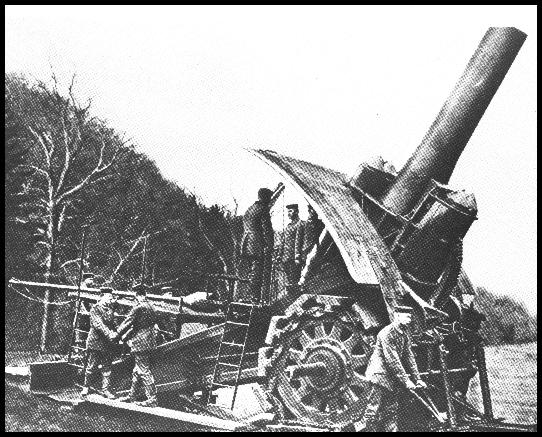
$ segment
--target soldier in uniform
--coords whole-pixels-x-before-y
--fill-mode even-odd
[[[405,389],[426,388],[426,384],[420,379],[419,373],[412,350],[412,343],[409,328],[411,321],[412,308],[407,306],[396,306],[393,322],[381,330],[377,337],[376,344],[366,371],[366,378],[372,383],[365,412],[362,420],[355,425],[356,430],[361,430],[367,432],[378,432],[380,427],[382,432],[397,432],[397,415],[399,391]],[[414,382],[408,374],[413,376]]]
[[[297,263],[301,266],[305,265],[306,260],[308,255],[314,246],[318,244],[320,235],[324,228],[324,223],[319,219],[318,215],[310,204],[308,206],[308,217],[307,221],[301,223],[299,231],[297,234],[296,243],[296,253],[295,258]]]
[[[241,257],[249,263],[249,273],[251,297],[253,301],[260,301],[262,297],[261,291],[262,287],[264,271],[263,270],[266,258],[271,256],[274,243],[274,235],[272,227],[269,206],[272,195],[272,190],[265,188],[261,188],[258,192],[258,200],[248,208],[243,217],[244,233],[241,244]]]
[[[88,394],[92,376],[98,371],[100,364],[102,367],[102,394],[108,398],[112,399],[116,397],[111,392],[110,380],[114,348],[117,337],[115,329],[114,310],[114,298],[112,294],[112,288],[108,287],[102,287],[101,290],[102,295],[99,301],[94,305],[90,311],[90,330],[87,339],[87,345],[88,361],[85,373],[84,387],[81,394],[85,396]]]
[[[296,259],[296,243],[299,239],[300,246],[303,238],[302,234],[303,230],[303,223],[299,217],[298,204],[290,204],[285,207],[288,209],[288,217],[290,221],[284,230],[283,234],[282,243],[279,254],[279,259],[282,263],[286,276],[287,286],[297,285],[300,278],[301,268],[301,259]]]
[[[128,396],[119,400],[126,402],[135,402],[140,384],[142,382],[147,399],[142,402],[138,402],[139,405],[149,407],[157,407],[157,398],[155,382],[151,370],[151,354],[156,348],[156,332],[155,325],[158,320],[157,313],[153,306],[146,298],[147,288],[144,284],[139,284],[133,288],[136,293],[136,304],[132,309],[124,321],[117,330],[118,335],[122,337],[123,341],[127,341],[135,360],[130,391]]]

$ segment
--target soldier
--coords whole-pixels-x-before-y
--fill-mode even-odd
[[[288,217],[290,221],[284,230],[283,234],[282,243],[279,254],[279,258],[282,263],[286,276],[287,286],[297,285],[300,277],[301,269],[301,260],[296,258],[296,242],[299,238],[301,242],[303,237],[302,234],[303,230],[302,226],[303,222],[299,218],[298,204],[290,204],[285,207],[288,209]]]
[[[299,226],[301,226],[296,239],[296,254],[295,258],[299,265],[304,266],[308,255],[314,246],[318,244],[321,233],[325,227],[323,222],[319,218],[317,213],[309,203],[308,208],[308,219]]]
[[[123,340],[128,342],[135,360],[130,391],[128,396],[119,400],[126,402],[135,402],[141,381],[144,387],[147,399],[137,404],[146,407],[157,407],[157,401],[156,388],[154,378],[151,372],[151,354],[156,348],[156,334],[155,325],[158,319],[156,311],[153,306],[146,298],[147,286],[143,284],[138,284],[133,289],[136,293],[136,300],[137,302],[117,331],[119,336],[122,336]]]
[[[274,243],[274,236],[270,216],[269,205],[272,195],[272,191],[266,188],[261,188],[258,192],[258,200],[248,208],[243,217],[244,233],[241,244],[241,257],[248,261],[250,270],[249,274],[251,295],[251,299],[256,302],[260,301],[262,297],[261,292],[264,272],[263,269],[266,259],[271,256]]]
[[[102,365],[102,394],[109,399],[115,399],[114,395],[110,390],[110,383],[114,346],[117,337],[115,329],[114,310],[114,298],[112,294],[112,288],[108,287],[102,287],[101,290],[102,295],[100,299],[92,308],[90,312],[90,329],[87,340],[87,344],[88,362],[85,373],[84,387],[81,394],[85,397],[88,393],[92,376]]]
[[[367,432],[378,432],[378,416],[380,412],[380,424],[383,432],[397,432],[397,420],[398,396],[401,389],[427,388],[426,384],[420,379],[419,373],[412,350],[411,336],[408,327],[411,322],[412,308],[407,306],[396,306],[393,323],[382,329],[378,335],[375,347],[366,371],[366,377],[372,384],[365,412],[362,420],[355,425],[356,430],[363,430]],[[414,376],[415,382],[411,380],[405,368]]]

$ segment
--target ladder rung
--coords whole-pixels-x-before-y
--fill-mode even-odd
[[[222,344],[228,345],[231,346],[235,346],[242,347],[245,345],[231,342],[223,342]]]
[[[83,366],[72,363],[68,363],[74,367],[82,369],[85,367]]]
[[[245,326],[249,326],[249,324],[248,323],[244,323],[234,322],[228,321],[225,323],[233,324],[231,325]]]
[[[74,345],[70,346],[74,349],[82,350],[86,350],[86,348],[79,347],[77,346],[72,346]]]
[[[77,329],[74,330],[77,332],[87,333],[88,335],[89,331],[88,331]]]
[[[239,368],[239,365],[227,363],[221,362],[219,362],[216,364],[221,365],[232,367]]]

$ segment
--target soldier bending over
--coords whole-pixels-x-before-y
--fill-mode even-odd
[[[366,371],[366,377],[372,384],[367,406],[362,420],[355,425],[356,430],[368,432],[397,432],[397,414],[399,393],[401,389],[426,388],[426,384],[421,380],[412,349],[411,335],[408,327],[411,322],[412,314],[412,308],[407,306],[396,306],[393,323],[382,329],[378,335],[375,347]],[[415,382],[410,379],[405,368],[414,376]],[[379,422],[381,430],[377,429]],[[380,413],[380,421],[377,420]]]

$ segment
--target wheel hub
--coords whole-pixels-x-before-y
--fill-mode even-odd
[[[322,394],[333,392],[346,384],[348,377],[352,372],[349,359],[346,351],[342,348],[338,342],[328,339],[318,339],[307,348],[304,359],[302,359],[302,364],[309,364],[321,362],[326,366],[324,372],[316,372],[306,377],[308,383],[313,389]]]

